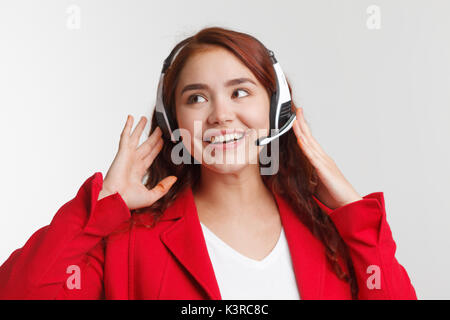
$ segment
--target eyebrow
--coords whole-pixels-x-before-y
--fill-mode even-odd
[[[256,84],[252,79],[243,77],[242,78],[238,78],[227,81],[224,85],[228,87],[239,84],[249,82],[255,85],[256,87]],[[199,83],[193,83],[195,84],[190,84],[185,86],[181,91],[181,95],[185,92],[191,90],[205,89],[209,89],[209,86],[205,84]]]

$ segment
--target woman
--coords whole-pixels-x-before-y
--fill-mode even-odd
[[[85,181],[74,198],[60,208],[50,224],[34,233],[23,247],[13,252],[0,269],[0,298],[39,299],[356,299],[417,299],[405,269],[395,259],[395,244],[386,220],[383,193],[377,192],[361,197],[315,140],[304,118],[302,108],[297,109],[293,128],[277,140],[279,152],[273,152],[279,159],[279,169],[271,175],[262,175],[259,158],[265,147],[254,147],[258,130],[268,131],[270,98],[276,87],[275,72],[266,48],[256,39],[246,34],[216,27],[204,29],[189,39],[168,69],[164,79],[163,100],[181,133],[183,151],[187,151],[192,162],[175,163],[175,147],[157,125],[154,113],[148,140],[137,146],[147,120],[143,116],[132,133],[133,118],[129,115],[121,135],[118,152],[105,178],[98,172]],[[224,138],[238,141],[223,143]]]

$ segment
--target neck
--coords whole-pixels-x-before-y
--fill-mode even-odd
[[[262,213],[258,208],[265,208],[262,206],[274,202],[272,195],[265,185],[260,174],[258,165],[249,165],[239,171],[228,174],[218,173],[202,166],[201,171],[201,176],[199,186],[194,194],[197,203],[198,209],[202,209],[202,215],[208,219],[233,220],[236,218],[243,219],[246,215],[250,218]]]

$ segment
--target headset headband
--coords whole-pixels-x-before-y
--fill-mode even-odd
[[[259,138],[256,142],[256,145],[261,146],[265,145],[284,134],[291,128],[296,117],[295,113],[291,109],[291,97],[288,85],[284,74],[272,51],[266,49],[272,62],[276,77],[276,91],[272,94],[270,102],[270,112],[269,116],[271,133],[275,133],[271,136]],[[171,52],[164,62],[159,81],[157,91],[157,95],[155,111],[155,115],[158,125],[161,129],[165,137],[175,143],[179,140],[180,135],[179,130],[175,130],[176,126],[175,121],[171,118],[168,110],[163,103],[163,84],[165,75],[172,62],[181,50],[193,37],[189,37],[179,43]]]

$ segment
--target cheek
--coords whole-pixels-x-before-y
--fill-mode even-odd
[[[190,154],[194,155],[193,149],[198,149],[202,147],[198,141],[202,136],[202,129],[204,125],[203,115],[196,112],[192,110],[185,112],[181,110],[177,114],[177,118],[181,136],[185,147]]]
[[[241,119],[246,123],[248,127],[253,129],[267,131],[270,126],[269,113],[270,108],[267,101],[263,100],[257,102],[248,108],[246,108],[241,114]]]

